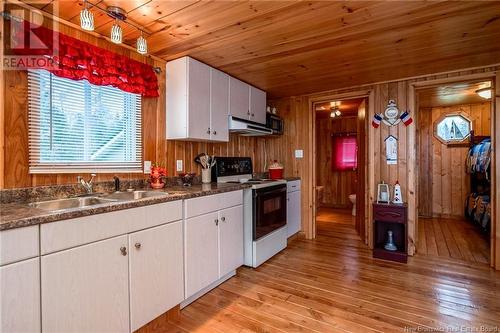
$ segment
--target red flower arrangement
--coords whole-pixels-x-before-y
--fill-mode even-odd
[[[167,175],[167,169],[158,165],[153,165],[151,168],[150,177],[149,181],[152,188],[155,189],[160,189],[164,187],[165,186],[165,182],[164,182]]]

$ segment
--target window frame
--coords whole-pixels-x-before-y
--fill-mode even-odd
[[[433,123],[433,133],[435,138],[443,144],[450,146],[464,146],[467,142],[470,137],[473,130],[473,121],[468,117],[470,116],[462,111],[456,112],[448,112],[441,114],[439,118]],[[466,120],[469,124],[469,133],[466,134],[463,139],[459,140],[446,140],[438,135],[438,126],[441,122],[447,118],[455,116],[461,117]]]
[[[42,152],[40,134],[41,129],[42,109],[40,82],[41,76],[37,72],[46,70],[39,69],[34,70],[28,70],[28,87],[27,91],[28,97],[28,131],[29,165],[29,174],[46,174],[69,173],[142,173],[143,155],[142,102],[142,96],[135,94],[126,92],[114,87],[106,86],[108,88],[116,89],[125,94],[137,95],[135,102],[130,108],[135,119],[135,124],[132,128],[134,132],[130,138],[135,142],[134,154],[130,155],[136,158],[132,161],[99,161],[95,162],[87,161],[76,161],[46,162],[40,161],[40,156]],[[57,79],[71,80],[58,77],[53,74],[45,71]],[[100,87],[92,84],[85,80],[88,85]],[[83,94],[88,92],[85,87]],[[75,81],[81,83],[81,81]]]

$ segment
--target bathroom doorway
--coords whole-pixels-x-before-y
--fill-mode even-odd
[[[321,101],[314,104],[316,145],[315,149],[316,195],[316,231],[317,235],[334,231],[341,238],[360,237],[364,240],[365,230],[365,209],[366,147],[366,118],[367,98],[362,97],[358,98],[341,99]],[[332,224],[336,225],[332,229]]]

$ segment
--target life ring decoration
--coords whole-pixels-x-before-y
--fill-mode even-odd
[[[373,128],[378,128],[381,122],[389,126],[393,126],[397,125],[401,122],[403,122],[405,126],[409,126],[413,121],[410,116],[408,111],[400,112],[395,101],[391,99],[388,104],[385,110],[382,114],[375,114],[372,123]]]

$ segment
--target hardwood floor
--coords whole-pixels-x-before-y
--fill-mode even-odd
[[[181,311],[179,318],[157,328],[156,332],[388,332],[413,332],[446,328],[450,331],[458,331],[462,327],[490,327],[500,329],[500,273],[491,270],[488,265],[430,256],[411,257],[408,264],[403,264],[373,259],[370,251],[359,239],[354,230],[354,220],[346,211],[321,214],[318,219],[318,237],[313,241],[300,237],[290,242],[289,247],[256,269],[244,267],[238,270],[237,275]]]
[[[458,219],[428,218],[419,218],[419,240],[417,246],[417,255],[436,256],[447,258],[451,258],[479,263],[488,264],[490,256],[490,250],[487,236],[481,234],[477,228],[467,221]]]

